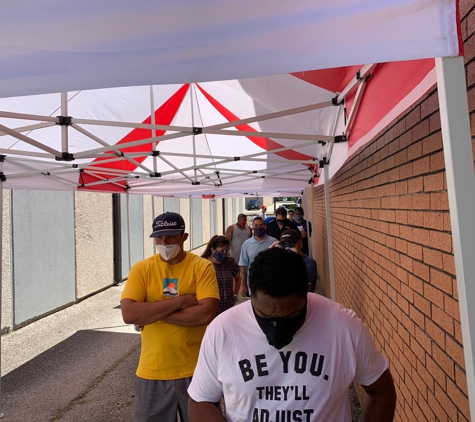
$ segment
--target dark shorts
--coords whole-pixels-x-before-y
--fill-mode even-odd
[[[186,378],[174,380],[150,380],[137,377],[136,382],[134,413],[134,422],[176,422],[178,413],[180,417],[180,422],[188,422],[187,405],[188,407],[188,395],[187,390],[192,378]]]

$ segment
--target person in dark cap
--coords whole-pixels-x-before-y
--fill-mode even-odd
[[[317,265],[315,260],[311,257],[307,255],[302,252],[303,245],[303,241],[300,232],[292,229],[288,229],[282,233],[278,246],[279,246],[285,249],[290,248],[292,249],[300,255],[304,261],[307,269],[307,273],[309,286],[309,291],[314,293],[316,289],[317,273]]]
[[[196,365],[199,349],[206,327],[215,316],[220,296],[214,267],[211,262],[185,250],[183,245],[188,237],[182,216],[173,212],[165,212],[154,219],[150,237],[154,239],[158,254],[135,264],[131,269],[121,297],[121,310],[125,323],[141,326],[141,353],[137,371],[134,417],[134,422],[175,422],[179,413],[182,422],[188,422],[187,407],[188,397],[187,390]]]

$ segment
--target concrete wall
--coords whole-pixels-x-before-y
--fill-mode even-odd
[[[112,199],[111,194],[104,193],[76,192],[74,196],[75,241],[76,253],[76,298],[82,298],[112,283],[114,279],[113,272],[113,236],[112,213]]]

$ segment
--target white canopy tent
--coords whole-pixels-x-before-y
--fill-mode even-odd
[[[465,210],[475,208],[473,164],[466,98],[453,113],[451,96],[465,91],[460,29],[456,0],[331,0],[291,2],[280,0],[256,2],[246,1],[188,0],[132,3],[122,0],[95,2],[90,0],[73,2],[20,0],[0,8],[0,186],[15,189],[85,190],[175,196],[198,196],[207,197],[257,195],[276,196],[293,195],[334,175],[347,158],[438,82],[463,334],[471,412],[475,416],[475,380],[472,341],[475,336],[475,286],[464,277],[475,272],[468,257],[475,252],[475,235],[468,226],[471,218]]]

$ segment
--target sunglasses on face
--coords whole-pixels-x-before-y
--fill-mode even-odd
[[[293,243],[280,243],[280,245],[281,245],[283,249],[292,248],[296,245]]]

